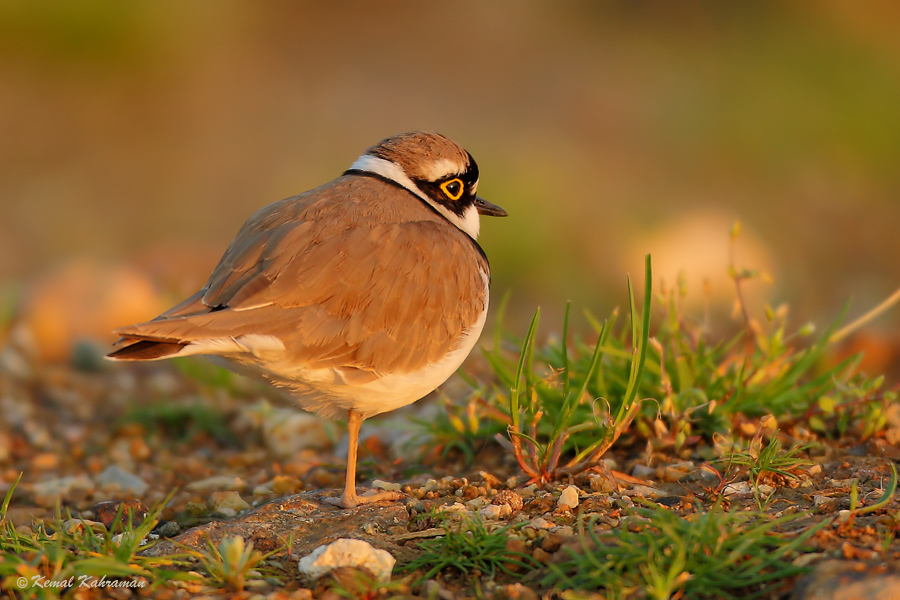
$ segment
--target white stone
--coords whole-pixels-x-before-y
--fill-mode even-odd
[[[401,491],[401,485],[398,483],[387,482],[379,479],[375,479],[372,483],[372,488],[377,489],[388,491]]]
[[[536,529],[549,529],[555,526],[555,524],[541,517],[537,517],[530,522],[526,527],[530,527]]]
[[[319,578],[333,570],[340,567],[352,567],[365,569],[372,573],[380,582],[389,582],[396,559],[389,553],[383,550],[376,549],[363,540],[347,539],[340,539],[330,544],[318,547],[313,552],[299,560],[298,565],[300,572],[314,580]]]
[[[534,497],[537,488],[537,484],[531,484],[517,491],[523,497]]]
[[[488,505],[488,500],[482,497],[478,497],[473,499],[466,502],[465,507],[469,510],[475,512],[480,510]]]
[[[50,498],[67,495],[77,490],[85,491],[93,489],[95,486],[93,481],[85,475],[80,475],[76,476],[67,476],[34,483],[32,489],[34,495],[46,498]]]
[[[655,474],[655,470],[651,467],[638,463],[634,465],[632,472],[632,476],[641,479],[649,479],[653,478]]]
[[[238,477],[223,475],[219,475],[196,481],[190,483],[185,486],[187,490],[200,493],[209,492],[220,490],[242,490],[246,487],[246,483]]]
[[[492,505],[486,506],[480,510],[480,513],[483,518],[489,520],[498,520],[511,514],[513,509],[507,504],[503,504],[501,505]]]
[[[558,501],[559,506],[567,505],[569,507],[573,509],[579,505],[579,491],[577,487],[573,485],[570,485],[563,490]]]
[[[451,505],[446,505],[435,509],[435,513],[446,512],[467,512],[467,508],[463,503],[456,502]]]
[[[149,485],[139,477],[120,468],[114,465],[110,465],[99,474],[96,479],[97,484],[103,488],[117,489],[126,492],[132,493],[138,496],[143,494],[148,489]]]
[[[723,493],[726,497],[734,495],[747,495],[751,494],[751,490],[749,482],[745,481],[736,482],[726,485],[723,489]]]
[[[261,425],[264,443],[273,453],[282,458],[293,456],[305,449],[320,449],[326,447],[330,443],[324,422],[320,417],[304,412],[287,409],[272,408],[263,416]]]
[[[265,496],[270,495],[274,493],[272,485],[273,485],[272,480],[263,484],[258,485],[254,488],[252,492],[254,496]]]
[[[239,512],[251,507],[236,491],[219,491],[212,493],[208,502],[211,510],[229,517],[234,516]]]

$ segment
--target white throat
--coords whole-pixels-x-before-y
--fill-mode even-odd
[[[476,206],[468,206],[461,217],[434,201],[421,191],[398,165],[390,161],[370,155],[362,155],[351,165],[350,170],[357,170],[372,173],[388,179],[406,189],[427,203],[456,226],[471,237],[477,239],[480,229],[480,221]]]

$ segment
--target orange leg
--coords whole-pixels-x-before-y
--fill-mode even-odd
[[[399,492],[384,492],[372,495],[362,496],[357,496],[355,486],[356,465],[357,461],[359,432],[364,418],[351,408],[348,412],[348,429],[349,441],[345,489],[343,495],[339,498],[326,498],[325,501],[343,508],[352,508],[361,504],[383,501],[399,500],[405,496]]]

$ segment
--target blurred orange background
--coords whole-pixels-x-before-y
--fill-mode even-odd
[[[738,265],[770,272],[775,283],[749,283],[754,310],[788,301],[798,326],[807,319],[826,326],[852,296],[852,317],[875,305],[900,284],[900,5],[894,2],[571,2],[216,2],[3,2],[0,8],[0,324],[43,310],[35,319],[64,337],[95,335],[112,326],[149,318],[199,287],[244,219],[264,204],[307,190],[340,174],[369,146],[394,133],[413,129],[440,131],[469,149],[481,166],[480,194],[508,210],[507,220],[483,219],[481,242],[492,262],[494,298],[512,293],[508,327],[520,332],[537,304],[558,317],[566,300],[602,316],[625,301],[625,273],[640,281],[643,255],[652,251],[658,280],[672,283],[683,268],[691,297],[702,302],[704,281],[725,307],[734,299],[727,276],[729,227],[738,218],[744,226],[737,248]],[[900,310],[876,322],[879,332],[897,335]]]

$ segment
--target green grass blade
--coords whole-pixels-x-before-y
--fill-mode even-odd
[[[623,401],[619,408],[616,418],[617,424],[631,405],[636,397],[643,373],[646,359],[649,334],[652,294],[652,272],[651,257],[648,253],[645,258],[645,287],[643,311],[640,329],[639,331],[636,318],[636,310],[632,284],[629,276],[628,285],[632,323],[632,340],[640,340],[637,349],[637,363],[633,362],[631,372]]]
[[[533,376],[532,369],[532,365],[536,332],[540,319],[540,307],[535,312],[530,324],[519,359],[515,379],[515,384],[510,391],[510,412],[513,426],[519,430],[520,422],[519,405],[520,387],[522,383],[523,373],[526,375],[526,394],[530,395],[532,387],[530,383]],[[525,373],[526,363],[529,371]]]
[[[567,302],[565,309],[561,344],[562,362],[562,368],[564,375],[564,382],[563,397],[568,398],[571,382],[571,375],[568,360],[568,337],[569,325],[571,302]]]

